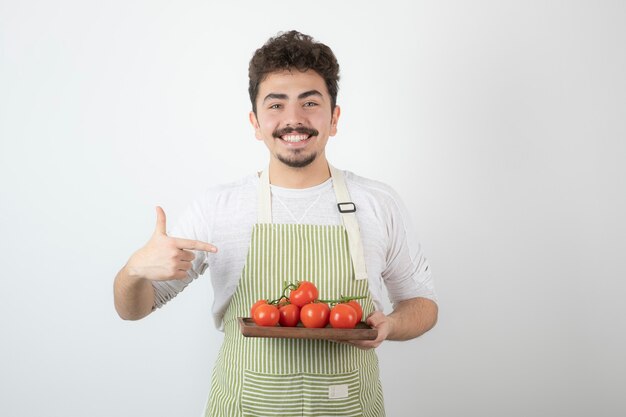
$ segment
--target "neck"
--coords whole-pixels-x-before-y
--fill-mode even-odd
[[[286,165],[275,158],[271,158],[269,168],[269,179],[271,184],[277,186],[285,188],[294,188],[299,189],[312,187],[321,184],[330,178],[330,172],[326,158],[322,155],[318,155],[314,162],[307,166],[302,168],[294,168]]]

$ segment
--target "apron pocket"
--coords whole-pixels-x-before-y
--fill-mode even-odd
[[[302,376],[297,374],[290,374],[280,375],[266,374],[245,370],[243,379],[241,403],[243,416],[248,417],[259,417],[280,416],[291,417],[301,415],[302,409]]]
[[[326,416],[357,417],[363,415],[360,399],[360,385],[359,372],[355,370],[349,373],[328,375],[322,374],[303,374],[303,416]]]
[[[280,416],[291,417],[300,416],[307,417],[311,416],[322,417],[326,416],[339,417],[357,417],[362,416],[362,409],[360,401],[360,383],[358,370],[347,373],[330,375],[320,374],[266,374],[245,370],[244,375],[241,403],[243,415],[247,417],[257,417]]]

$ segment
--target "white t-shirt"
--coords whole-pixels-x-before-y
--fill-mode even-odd
[[[209,188],[196,199],[179,220],[175,228],[167,233],[172,236],[209,242],[218,247],[218,253],[195,252],[196,258],[186,280],[152,281],[155,292],[155,308],[160,307],[175,296],[202,273],[203,263],[207,263],[214,293],[212,312],[216,327],[223,330],[222,319],[238,284],[245,262],[250,242],[252,229],[257,220],[259,176],[254,173],[236,182]],[[397,194],[387,185],[358,176],[348,171],[344,171],[346,184],[351,198],[357,208],[356,214],[362,238],[370,291],[377,310],[383,310],[384,285],[392,304],[415,297],[424,297],[436,301],[433,283],[427,261],[422,252],[407,211]],[[331,179],[321,184],[307,189],[288,189],[271,185],[272,203],[272,222],[278,224],[293,224],[338,225],[342,224]]]

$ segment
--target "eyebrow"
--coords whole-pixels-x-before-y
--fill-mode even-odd
[[[263,100],[264,103],[268,100],[275,99],[284,100],[288,99],[288,95],[287,94],[277,93],[269,93]],[[323,95],[317,90],[309,90],[298,95],[298,99],[300,100],[312,96],[316,96],[323,97]]]
[[[303,99],[312,96],[318,96],[322,99],[322,95],[319,91],[315,90],[310,90],[300,94],[298,97],[298,99]]]

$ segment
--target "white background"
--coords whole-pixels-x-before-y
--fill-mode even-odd
[[[172,222],[202,187],[236,179],[264,166],[267,156],[248,124],[247,67],[252,52],[280,30],[298,29],[331,46],[341,63],[340,103],[343,111],[338,134],[328,145],[328,157],[336,166],[389,183],[402,195],[411,212],[436,280],[440,305],[440,323],[431,333],[407,343],[387,342],[379,350],[388,416],[624,416],[626,379],[624,322],[626,213],[626,7],[623,1],[473,1],[404,2],[322,1],[308,2],[110,1],[0,1],[0,275],[0,416],[199,416],[203,409],[221,336],[213,327],[210,312],[212,294],[206,275],[163,309],[140,322],[124,322],[115,315],[112,296],[113,277],[129,256],[149,238],[154,226],[154,205],[162,204]]]

